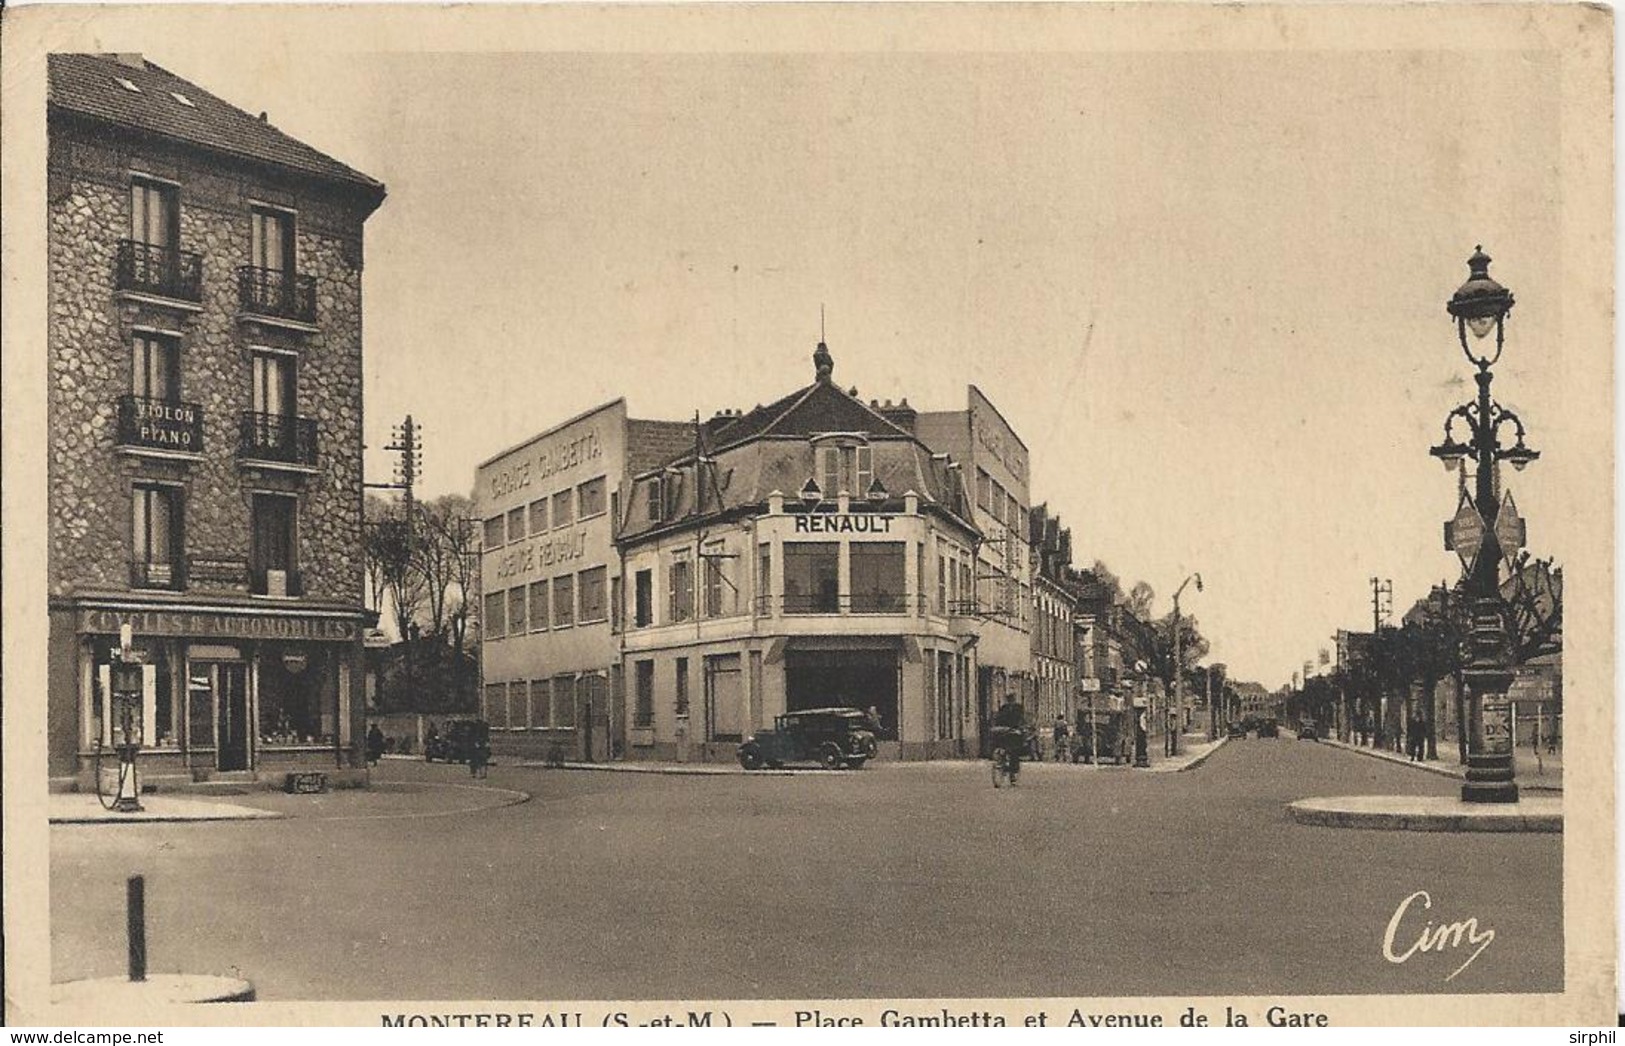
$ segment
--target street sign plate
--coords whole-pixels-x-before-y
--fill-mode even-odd
[[[1526,522],[1518,513],[1512,494],[1508,490],[1499,508],[1494,529],[1502,555],[1510,559],[1517,551],[1523,547],[1526,539]]]
[[[1470,568],[1482,543],[1486,528],[1484,520],[1468,496],[1463,492],[1455,516],[1445,524],[1445,548],[1457,553],[1465,568]]]
[[[1080,682],[1080,689],[1085,692],[1099,692],[1101,689],[1101,682],[1099,678],[1095,677],[1084,677]]]

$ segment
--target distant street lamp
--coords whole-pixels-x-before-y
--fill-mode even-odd
[[[1187,585],[1194,579],[1198,593],[1203,590],[1203,583],[1199,572],[1189,575],[1180,585],[1173,596],[1174,684],[1174,706],[1176,710],[1176,721],[1171,730],[1170,754],[1177,756],[1179,752],[1180,733],[1183,729],[1186,712],[1183,695],[1182,666],[1182,638],[1180,626],[1180,597]]]
[[[1513,294],[1487,275],[1491,260],[1479,246],[1469,260],[1470,278],[1451,297],[1446,309],[1456,321],[1459,341],[1468,360],[1476,366],[1477,399],[1452,410],[1445,419],[1443,442],[1429,450],[1452,472],[1470,458],[1477,467],[1471,514],[1464,505],[1449,533],[1451,545],[1464,556],[1464,587],[1471,605],[1470,659],[1464,675],[1469,700],[1468,767],[1461,797],[1465,802],[1516,802],[1518,798],[1511,745],[1510,710],[1506,698],[1513,676],[1499,583],[1499,566],[1503,555],[1502,538],[1522,540],[1511,526],[1504,535],[1498,532],[1497,464],[1508,460],[1519,471],[1540,455],[1525,445],[1525,427],[1517,416],[1491,399],[1492,367],[1502,355],[1505,317],[1514,303]],[[1514,426],[1515,444],[1503,448],[1499,435],[1503,425]],[[1466,425],[1468,441],[1457,441],[1454,428],[1458,419]],[[1494,355],[1489,354],[1487,338],[1494,331]]]

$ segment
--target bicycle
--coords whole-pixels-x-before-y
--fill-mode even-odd
[[[1019,761],[1007,747],[1001,745],[994,748],[991,754],[991,771],[993,786],[997,789],[1005,783],[1015,786],[1019,772]]]

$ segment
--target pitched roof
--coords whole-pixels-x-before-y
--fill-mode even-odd
[[[759,406],[714,430],[713,437],[716,447],[729,447],[760,436],[805,436],[826,432],[864,432],[873,435],[912,437],[909,433],[854,396],[825,381],[817,381],[766,406]]]
[[[54,54],[49,56],[48,104],[54,110],[132,128],[232,156],[275,166],[295,173],[360,189],[380,203],[384,194],[383,184],[298,140],[186,80],[138,56],[125,57],[105,54]]]

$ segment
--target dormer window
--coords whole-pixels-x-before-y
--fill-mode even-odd
[[[872,448],[858,436],[836,436],[819,440],[815,447],[818,464],[817,481],[826,498],[832,498],[843,492],[854,497],[865,497],[873,480]]]

